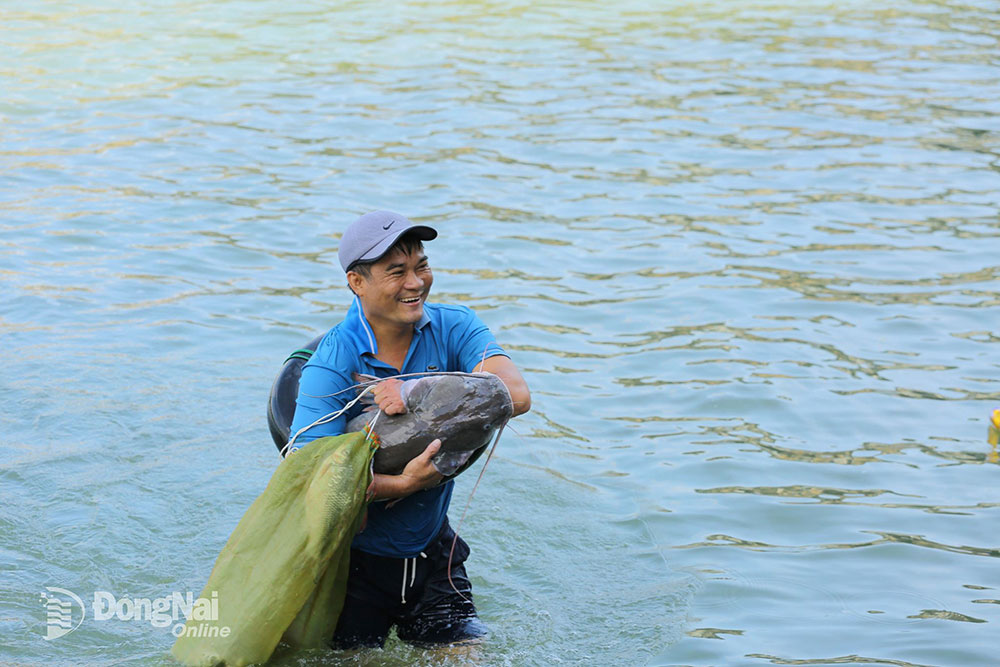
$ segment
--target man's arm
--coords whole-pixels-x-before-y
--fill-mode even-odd
[[[450,346],[454,351],[451,370],[465,370],[469,372],[488,372],[497,375],[509,390],[513,404],[513,417],[530,411],[531,401],[527,385],[519,370],[496,343],[491,332],[468,308],[462,308],[464,320],[460,325],[449,330]],[[401,497],[438,483],[442,478],[431,463],[431,459],[441,444],[435,439],[422,454],[409,462],[402,475],[394,476],[375,474],[375,498],[382,499]],[[373,392],[375,402],[385,414],[400,414],[407,411],[400,395],[402,383],[399,379],[391,378],[377,384]],[[482,359],[489,352],[493,355]]]
[[[307,363],[302,369],[294,414],[290,429],[289,437],[295,440],[289,451],[294,451],[321,437],[344,434],[347,419],[345,414],[334,420],[308,428],[296,437],[299,431],[331,414],[342,410],[353,393],[339,391],[353,384],[349,371],[338,371],[323,363],[318,358],[312,363]]]
[[[513,417],[529,412],[531,404],[530,393],[526,383],[517,367],[498,344],[494,336],[487,326],[470,309],[462,307],[454,310],[456,320],[449,330],[448,343],[452,360],[447,370],[462,370],[468,372],[482,371],[495,374],[502,380],[510,393],[513,404]]]
[[[501,355],[494,355],[477,364],[470,372],[487,372],[498,376],[505,385],[510,393],[513,404],[513,417],[529,412],[531,405],[530,392],[524,379],[516,365],[508,357]],[[400,389],[403,383],[399,379],[389,378],[375,385],[373,393],[375,402],[386,415],[399,414],[406,412],[405,404],[400,395]]]
[[[513,403],[513,417],[529,412],[531,405],[530,391],[518,368],[509,357],[501,355],[494,355],[475,365],[473,372],[487,372],[497,375],[506,386],[511,395]]]
[[[400,475],[375,474],[375,499],[382,500],[404,497],[418,491],[435,485],[443,478],[430,461],[437,452],[441,444],[440,440],[434,439],[422,454],[411,460]],[[479,363],[473,368],[473,372],[488,372],[497,375],[509,390],[513,404],[513,417],[530,411],[531,402],[529,389],[518,368],[507,356],[495,355]],[[403,383],[399,380],[390,378],[376,385],[374,393],[376,403],[387,414],[400,414],[406,411],[398,390]]]

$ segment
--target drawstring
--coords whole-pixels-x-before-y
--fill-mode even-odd
[[[412,587],[415,581],[417,562],[417,558],[413,557],[408,559],[403,559],[402,581],[401,590],[401,604],[406,604],[405,594],[407,587]],[[419,555],[422,559],[427,557],[424,552],[420,552]],[[407,577],[409,569],[409,582],[407,582]]]
[[[406,581],[407,570],[409,559],[403,559],[403,574],[401,592],[401,603],[404,604],[406,603],[405,597]]]

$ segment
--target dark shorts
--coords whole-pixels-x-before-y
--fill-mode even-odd
[[[445,645],[469,641],[487,635],[486,627],[479,619],[472,601],[471,585],[463,564],[469,554],[469,546],[459,537],[456,544],[451,566],[451,584],[448,577],[448,557],[455,534],[446,521],[437,538],[424,550],[423,555],[412,559],[383,557],[352,549],[350,556],[350,570],[346,601],[330,646],[336,649],[382,646],[391,628],[395,625],[398,637],[406,642],[422,646]]]

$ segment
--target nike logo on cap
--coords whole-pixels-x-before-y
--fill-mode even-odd
[[[397,221],[393,220],[387,225],[383,226],[384,231],[385,230],[387,230]]]

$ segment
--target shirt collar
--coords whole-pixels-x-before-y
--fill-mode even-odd
[[[377,342],[373,331],[364,314],[360,299],[355,295],[344,321],[357,340],[361,354],[368,353],[374,356],[378,354]],[[420,335],[422,331],[431,321],[428,315],[425,303],[421,318],[415,325],[415,334]]]

